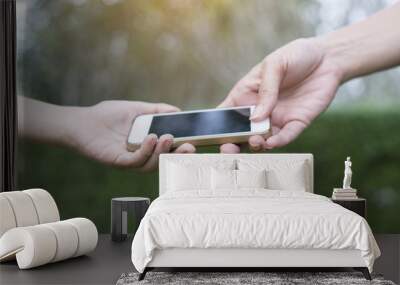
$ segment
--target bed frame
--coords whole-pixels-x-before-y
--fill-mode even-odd
[[[183,268],[187,269],[194,268],[228,268],[237,271],[244,271],[256,268],[262,269],[269,268],[324,268],[329,269],[346,267],[361,271],[367,280],[371,280],[371,276],[359,250],[340,250],[318,249],[280,249],[218,248],[203,249],[193,248],[170,248],[168,249],[156,250],[152,260],[145,269],[139,276],[139,280],[143,280],[147,272],[156,268]],[[186,154],[182,155],[176,154],[164,154],[160,156],[159,173],[159,195],[163,194],[166,190],[165,188],[167,176],[167,163],[170,161],[186,159],[192,162],[201,163],[201,161],[213,162],[223,159],[230,159],[234,160],[240,158],[247,159],[278,160],[289,160],[293,161],[304,160],[307,165],[308,186],[306,188],[306,192],[313,192],[313,158],[312,154]]]

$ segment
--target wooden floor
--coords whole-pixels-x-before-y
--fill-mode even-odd
[[[397,284],[400,284],[400,234],[374,234],[381,251],[381,257],[376,260],[374,267],[374,272],[383,274],[386,279],[391,280]]]
[[[100,235],[97,249],[88,256],[80,257],[28,270],[19,270],[15,262],[11,262],[0,264],[0,285],[17,284],[115,284],[119,277],[122,273],[135,271],[131,262],[130,255],[131,239],[121,243],[115,243],[110,241],[110,235]],[[382,256],[375,262],[374,272],[383,274],[385,278],[393,281],[396,283],[400,283],[400,235],[388,235],[376,235],[377,241],[382,252]],[[306,269],[306,271],[314,271],[318,269]]]

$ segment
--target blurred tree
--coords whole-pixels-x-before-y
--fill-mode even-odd
[[[211,107],[221,101],[235,81],[255,63],[264,57],[266,53],[297,37],[312,34],[311,26],[304,23],[299,12],[314,3],[303,1],[287,1],[279,3],[275,1],[117,1],[60,1],[32,0],[25,3],[28,7],[25,22],[22,18],[20,23],[25,26],[19,69],[25,95],[56,103],[85,105],[108,99],[129,99],[153,101],[165,101],[185,107]]]

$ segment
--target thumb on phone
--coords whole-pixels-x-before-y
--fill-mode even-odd
[[[252,115],[250,119],[256,121],[260,121],[267,118],[271,113],[277,102],[280,86],[283,78],[284,72],[284,65],[281,59],[278,55],[272,54],[266,57],[261,66],[260,75],[260,84],[258,92],[259,100],[255,110]]]

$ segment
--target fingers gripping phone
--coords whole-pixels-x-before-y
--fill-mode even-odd
[[[270,124],[269,119],[257,122],[251,122],[250,117],[256,106],[244,106],[239,107],[190,111],[172,113],[150,114],[138,116],[133,122],[127,141],[128,150],[133,151],[139,148],[146,136],[150,134],[155,134],[159,137],[165,134],[170,134],[174,137],[173,148],[185,143],[190,143],[194,145],[209,145],[229,143],[237,143],[246,142],[251,135],[268,135],[270,128]]]

